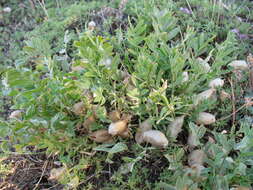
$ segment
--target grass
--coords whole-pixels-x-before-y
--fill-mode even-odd
[[[12,13],[1,13],[4,17],[3,23],[8,27],[2,29],[7,35],[0,38],[2,49],[2,80],[0,97],[7,99],[10,103],[2,102],[4,113],[7,107],[11,110],[21,110],[22,116],[11,119],[0,119],[0,135],[5,139],[1,143],[2,150],[7,156],[15,152],[32,155],[37,151],[43,151],[47,156],[47,160],[59,161],[60,165],[51,164],[51,167],[64,173],[59,177],[41,173],[41,175],[73,189],[173,189],[238,189],[251,186],[253,181],[252,170],[252,106],[247,106],[244,99],[247,95],[252,102],[249,84],[249,71],[235,71],[228,64],[237,59],[245,60],[252,48],[252,15],[248,10],[253,7],[251,1],[236,2],[224,1],[222,6],[219,1],[202,0],[172,1],[139,1],[129,0],[122,10],[117,9],[121,1],[106,2],[96,1],[81,2],[77,1],[64,1],[48,2],[44,5],[36,3],[34,11],[28,1],[22,2],[26,8],[18,7],[16,0],[2,3],[12,8]],[[140,131],[139,125],[148,118],[154,129],[164,134],[168,140],[168,147],[156,148],[149,143],[138,144],[134,136]],[[94,132],[107,129],[114,120],[109,114],[113,111],[118,111],[120,116],[116,120],[127,121],[127,139],[119,135],[107,137],[113,142],[99,143],[94,140]],[[225,82],[224,86],[216,89],[216,97],[196,103],[197,94],[209,89],[209,81],[221,77]],[[216,122],[209,125],[197,125],[196,120],[200,112],[212,113],[216,118]],[[171,122],[180,116],[184,116],[183,126],[178,135],[171,136]],[[195,149],[203,151],[205,161],[192,160],[199,164],[192,165],[189,160]],[[200,65],[199,58],[207,59],[212,69],[208,72]],[[231,96],[224,101],[219,97],[224,91]],[[94,21],[96,25],[95,29],[89,28],[89,21]],[[78,108],[78,114],[74,105],[82,101],[82,106]],[[185,80],[183,72],[189,73],[189,79]],[[20,13],[25,14],[17,20],[13,19]],[[12,32],[20,24],[20,31]]]

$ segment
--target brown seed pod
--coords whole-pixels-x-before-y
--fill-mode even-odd
[[[117,110],[110,112],[109,115],[109,119],[113,122],[119,121],[121,117],[121,115],[119,111]]]
[[[104,129],[100,129],[102,130],[98,130],[94,132],[92,132],[89,136],[89,138],[94,141],[99,143],[112,142],[113,140],[112,136],[108,133],[108,130]]]
[[[82,102],[77,102],[79,103],[74,104],[73,109],[72,109],[75,114],[76,115],[80,115],[78,116],[83,115],[84,115],[86,110],[85,109],[84,103]]]
[[[90,126],[97,121],[96,120],[96,119],[94,115],[89,116],[83,123],[83,125],[88,131],[90,127]]]
[[[131,135],[129,128],[128,127],[125,131],[118,135],[121,137],[124,138],[129,138]]]
[[[108,133],[114,136],[116,135],[120,135],[120,134],[124,133],[124,132],[127,128],[127,121],[125,120],[121,120],[110,124],[108,129]]]
[[[143,134],[143,141],[151,144],[152,146],[160,148],[164,148],[168,146],[168,141],[165,135],[161,132],[157,130],[148,130],[150,131],[145,131]]]

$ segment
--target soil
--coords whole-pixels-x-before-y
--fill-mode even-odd
[[[0,174],[0,189],[3,190],[37,190],[35,189],[41,190],[45,189],[56,190],[62,190],[64,186],[57,183],[58,182],[50,181],[49,178],[50,170],[55,167],[54,161],[52,158],[48,158],[43,154],[35,154],[33,155],[14,155],[10,156],[1,162],[2,164],[10,166],[11,169],[6,176]]]

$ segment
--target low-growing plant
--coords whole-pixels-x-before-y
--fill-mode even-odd
[[[0,135],[9,139],[2,142],[2,150],[10,154],[9,148],[14,147],[17,152],[28,152],[27,147],[32,146],[57,156],[64,167],[52,170],[51,179],[58,180],[69,188],[106,189],[226,189],[242,186],[250,186],[252,182],[252,131],[250,122],[239,118],[240,122],[236,122],[227,116],[233,111],[235,105],[228,106],[229,94],[234,97],[240,87],[234,86],[231,80],[237,80],[234,69],[227,65],[248,51],[242,47],[236,33],[227,28],[222,35],[217,31],[221,15],[226,14],[222,8],[215,9],[216,4],[206,0],[202,4],[197,1],[190,1],[185,4],[169,2],[161,0],[159,5],[153,0],[149,4],[144,1],[129,1],[125,9],[129,16],[127,29],[118,28],[114,34],[99,31],[99,27],[85,28],[78,38],[71,35],[62,22],[58,22],[59,26],[56,30],[63,34],[57,40],[63,39],[57,50],[52,47],[52,39],[59,34],[55,31],[41,38],[35,37],[30,39],[24,49],[30,58],[35,58],[33,68],[25,64],[6,68],[3,74],[2,93],[14,99],[12,109],[19,110],[7,121],[0,121]],[[201,7],[205,10],[212,4],[212,10],[208,9],[207,18],[198,18],[198,14],[203,14],[202,9],[198,11],[195,7]],[[187,6],[190,11],[186,14],[193,16],[186,21],[184,12],[179,6]],[[202,29],[203,21],[208,22],[209,18],[214,24]],[[78,4],[72,6],[73,10],[88,10],[84,5],[83,9]],[[224,90],[228,91],[228,96],[220,98]],[[49,26],[56,21],[52,20],[43,24]],[[239,72],[246,78],[246,71]],[[42,32],[37,30],[29,35]],[[212,82],[218,78],[219,84]],[[241,101],[232,104],[242,105]]]

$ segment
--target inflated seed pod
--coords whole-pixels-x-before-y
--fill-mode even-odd
[[[230,62],[232,63],[227,64],[232,67],[236,70],[247,70],[249,67],[246,61],[242,60],[236,60],[234,61]]]
[[[11,119],[15,119],[13,118],[18,119],[22,117],[22,111],[20,110],[16,110],[12,112],[11,113],[9,117]]]
[[[88,24],[88,29],[90,30],[94,30],[96,26],[96,23],[94,21],[90,21]]]
[[[184,117],[186,116],[182,116],[180,117],[176,117],[170,124],[168,129],[169,131],[170,137],[175,138],[177,138],[178,134],[182,131],[182,127],[184,122]]]
[[[79,116],[84,114],[86,110],[85,109],[84,103],[83,102],[79,102],[75,104],[74,103],[73,109],[72,109],[75,114],[75,115],[79,115]]]
[[[114,122],[109,125],[108,132],[109,134],[113,135],[113,136],[122,134],[127,128],[127,121],[125,120],[119,120],[121,121]]]
[[[161,131],[157,130],[151,130],[143,132],[143,141],[151,144],[152,146],[160,148],[164,148],[168,146],[168,141],[166,137]]]
[[[92,132],[89,136],[89,138],[96,142],[101,143],[110,142],[114,141],[113,140],[112,136],[108,133],[108,130],[104,129],[100,129],[102,130],[98,130],[94,132]]]
[[[211,81],[210,80],[209,87],[213,88],[222,87],[224,84],[224,80],[222,80],[221,78],[217,78],[215,79]]]
[[[215,96],[216,94],[216,89],[212,88],[207,90],[206,90],[198,94],[195,100],[195,105],[199,104],[200,102],[205,100],[208,99],[209,99]]]
[[[205,112],[200,112],[197,117],[196,123],[199,124],[208,125],[212,124],[216,122],[215,116],[212,114]]]
[[[139,144],[143,143],[144,142],[143,137],[143,132],[139,129],[138,129],[135,135],[135,141]]]
[[[148,119],[146,120],[141,123],[140,124],[138,129],[135,135],[135,139],[138,144],[144,143],[143,142],[143,133],[146,131],[148,131],[152,129],[152,126],[151,121],[152,120]]]
[[[121,117],[121,115],[119,111],[117,110],[110,112],[108,118],[109,116],[109,119],[113,122],[119,121]]]
[[[97,121],[96,120],[96,119],[94,115],[89,116],[83,123],[83,125],[88,131],[90,127],[90,126]]]
[[[124,138],[129,138],[131,135],[129,128],[128,127],[125,131],[118,135],[121,137]]]

